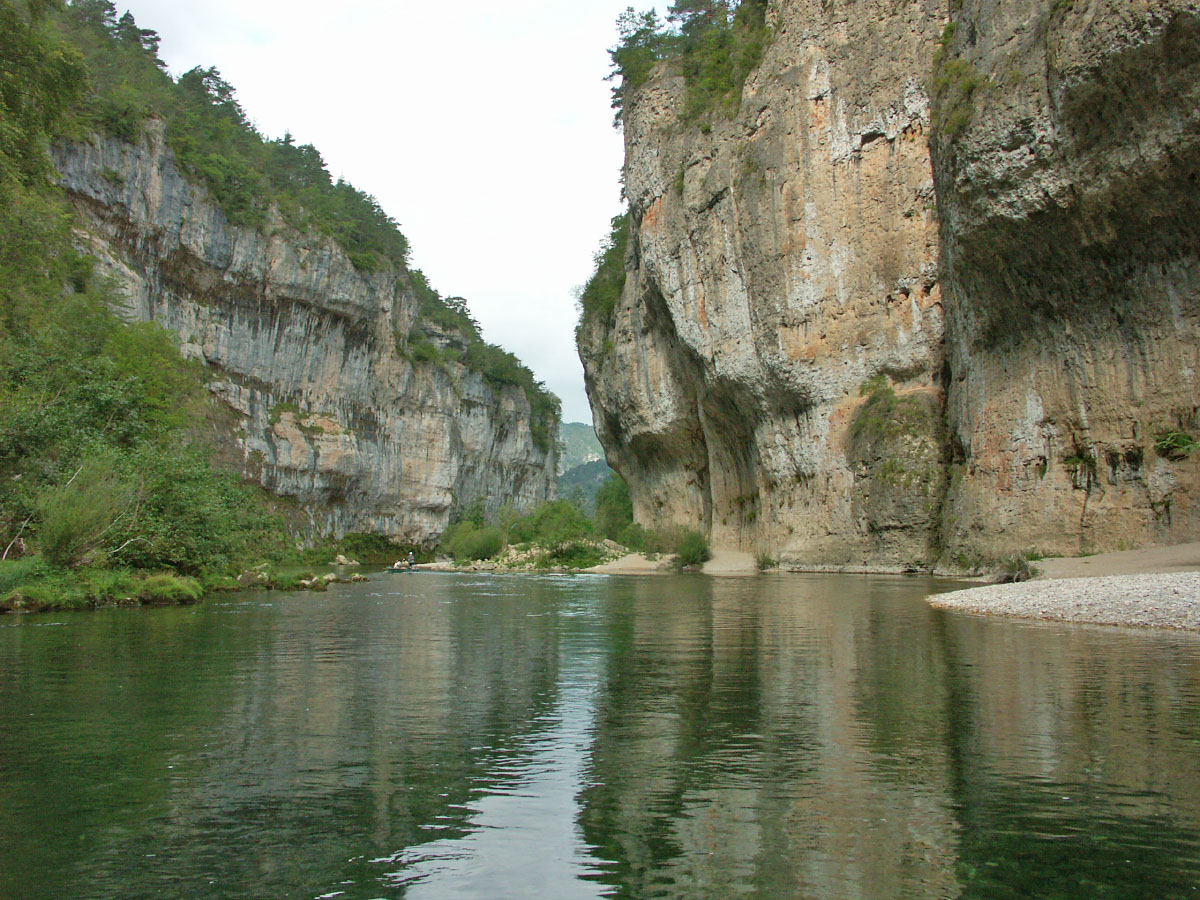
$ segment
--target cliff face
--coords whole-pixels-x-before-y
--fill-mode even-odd
[[[612,322],[585,322],[579,340],[599,434],[612,464],[630,483],[638,520],[653,525],[702,523],[717,544],[784,551],[807,562],[921,564],[933,555],[944,480],[940,460],[942,307],[936,275],[937,234],[926,132],[930,110],[922,85],[940,28],[939,3],[870,2],[849,8],[814,2],[788,2],[772,8],[775,39],[747,85],[737,117],[714,120],[710,132],[679,125],[685,82],[667,65],[639,91],[625,109],[625,182],[632,218],[626,287]],[[874,387],[889,384],[895,392],[884,400],[905,409],[911,428],[903,434],[863,413]]]
[[[932,146],[942,228],[941,281],[947,301],[947,354],[953,378],[948,415],[957,458],[946,526],[951,543],[991,553],[1022,545],[1067,554],[1194,539],[1200,529],[1198,455],[1162,454],[1154,445],[1170,432],[1196,437],[1200,351],[1200,4],[1192,0],[1075,0],[1071,3],[1014,0],[1001,4],[964,0],[937,72],[948,127],[936,131]],[[959,89],[964,78],[980,82],[971,97]]]
[[[411,543],[430,543],[445,529],[452,507],[482,498],[490,510],[507,501],[524,508],[553,497],[556,465],[553,446],[539,450],[530,430],[531,406],[523,390],[515,387],[494,388],[480,374],[454,362],[412,363],[403,352],[417,321],[418,301],[402,272],[358,272],[334,241],[302,234],[275,220],[261,230],[232,225],[201,188],[183,178],[163,140],[161,125],[151,123],[140,146],[103,139],[56,148],[55,163],[85,226],[80,236],[127,299],[127,317],[158,322],[179,334],[185,353],[212,367],[211,391],[228,409],[233,424],[223,439],[244,473],[276,493],[296,500],[321,532],[374,531]]]
[[[945,2],[829,4],[813,0],[776,0],[769,9],[775,35],[734,116],[702,129],[679,121],[686,85],[667,63],[625,103],[626,185],[632,222],[625,288],[611,321],[584,321],[579,342],[599,434],[612,464],[629,481],[638,520],[648,525],[701,524],[718,545],[769,550],[797,562],[900,566],[1029,550],[1069,553],[1185,539],[1196,532],[1197,456],[1158,453],[1154,445],[1170,432],[1195,437],[1200,225],[1197,4],[1194,0],[957,2],[949,30]]]

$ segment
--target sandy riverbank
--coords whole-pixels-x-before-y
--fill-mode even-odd
[[[1041,573],[1037,579],[1017,584],[991,585],[931,596],[931,605],[954,610],[1032,619],[1098,624],[1200,630],[1200,542],[1176,546],[1096,555],[1091,557],[1046,559],[1035,564]]]
[[[637,553],[624,556],[616,560],[584,570],[589,573],[615,575],[633,575],[670,574],[675,572],[669,555],[653,559]],[[757,574],[758,570],[755,558],[752,554],[725,550],[715,550],[710,560],[704,564],[701,571],[705,574],[716,576],[741,576]]]

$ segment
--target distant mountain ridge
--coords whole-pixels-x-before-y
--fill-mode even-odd
[[[578,422],[562,423],[560,430],[560,438],[563,450],[558,463],[558,472],[560,476],[577,466],[606,459],[604,451],[591,424]]]

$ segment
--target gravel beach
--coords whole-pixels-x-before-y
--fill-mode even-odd
[[[1063,622],[1195,630],[1200,631],[1200,542],[1079,557],[1050,558],[1035,563],[1041,574],[1035,580],[1013,584],[987,585],[931,596],[928,601],[936,607],[974,613]],[[666,559],[648,560],[644,556],[633,554],[586,571],[607,574],[663,574],[672,571]],[[757,575],[753,555],[719,550],[702,571],[712,575]]]
[[[969,612],[1056,621],[1126,626],[1200,630],[1200,572],[1165,573],[1052,578],[1013,584],[991,585],[931,596],[928,601],[936,607]]]

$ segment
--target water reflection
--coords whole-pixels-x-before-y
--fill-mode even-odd
[[[912,638],[934,614],[922,604],[895,605],[896,581],[809,578],[737,583],[708,582],[689,605],[677,604],[665,615],[654,585],[641,583],[617,626],[622,638],[613,644],[624,658],[605,687],[595,758],[597,787],[588,792],[586,833],[598,843],[603,833],[616,833],[625,896],[717,897],[746,895],[824,897],[955,896],[954,824],[935,666]]]
[[[660,578],[548,578],[390,575],[316,596],[255,595],[187,610],[127,611],[0,623],[0,897],[534,897],[821,898],[1194,897],[1200,895],[1200,645],[1198,636],[997,622],[934,611],[920,600],[932,583],[860,577]]]

